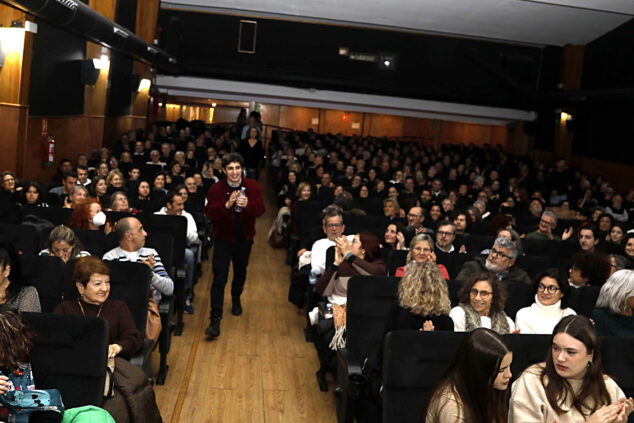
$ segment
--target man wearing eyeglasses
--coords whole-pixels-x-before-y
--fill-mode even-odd
[[[454,277],[455,273],[459,271],[466,258],[465,251],[466,253],[466,248],[463,244],[458,248],[455,247],[453,243],[456,237],[456,227],[454,223],[448,220],[444,220],[439,223],[436,233],[435,253],[437,258],[437,263],[445,266],[449,273],[450,277]]]
[[[530,278],[524,270],[514,265],[518,254],[518,250],[516,245],[510,239],[503,237],[496,239],[494,244],[486,258],[478,257],[464,264],[460,272],[456,277],[457,280],[466,280],[470,275],[484,271],[488,271],[497,275],[498,279],[505,282],[522,282],[530,285],[532,283]]]
[[[531,232],[526,235],[526,239],[537,240],[557,240],[555,241],[567,240],[572,234],[572,228],[569,228],[564,232],[562,237],[553,233],[553,231],[557,225],[557,217],[555,213],[549,210],[545,210],[542,214],[536,231]]]
[[[433,229],[423,227],[424,217],[423,208],[416,206],[409,208],[407,216],[408,225],[406,229],[408,233],[410,238],[420,233],[427,233],[433,235]]]
[[[337,207],[329,207],[322,213],[322,228],[327,237],[316,241],[311,248],[311,269],[317,277],[325,272],[326,264],[326,252],[330,246],[336,246],[336,239],[342,235],[345,230],[345,226],[343,222],[343,216]],[[348,235],[348,239],[351,243],[354,239],[354,235]]]

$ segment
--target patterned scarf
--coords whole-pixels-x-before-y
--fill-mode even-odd
[[[481,317],[477,311],[469,304],[460,304],[460,307],[465,311],[465,330],[469,332],[475,329],[482,327]],[[504,312],[494,312],[491,316],[491,329],[499,334],[506,334],[510,332],[509,324],[506,316]]]

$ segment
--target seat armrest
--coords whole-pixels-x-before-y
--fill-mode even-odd
[[[342,387],[346,395],[353,399],[357,399],[362,386],[367,382],[367,378],[363,372],[363,364],[357,359],[355,355],[345,348],[342,348],[337,351],[337,359],[339,364],[338,368],[344,372],[341,379],[344,385]]]

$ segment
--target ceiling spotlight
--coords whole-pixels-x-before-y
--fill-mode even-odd
[[[339,55],[344,56],[349,56],[349,48],[345,47],[339,47]]]
[[[391,65],[391,61],[389,59],[385,59],[383,63],[385,67],[389,67]]]
[[[396,71],[397,65],[398,57],[396,53],[388,52],[381,52],[379,55],[380,59],[378,63],[380,69],[392,71]]]

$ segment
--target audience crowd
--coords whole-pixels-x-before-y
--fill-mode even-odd
[[[210,224],[204,213],[207,193],[223,177],[222,158],[226,153],[241,152],[247,176],[258,179],[266,157],[279,211],[268,242],[277,246],[281,237],[288,250],[287,262],[293,266],[289,299],[306,309],[310,322],[317,324],[315,341],[322,365],[317,374],[321,389],[328,389],[324,374],[333,370],[333,351],[346,347],[347,280],[361,275],[401,277],[393,306],[386,315],[383,336],[394,330],[447,331],[470,332],[449,370],[441,380],[425,413],[428,421],[456,421],[455,416],[471,416],[463,421],[497,421],[534,419],[579,422],[599,413],[609,414],[612,422],[625,422],[632,409],[632,399],[625,399],[615,381],[604,377],[596,348],[598,335],[634,336],[634,189],[619,193],[602,176],[592,176],[569,167],[562,157],[551,165],[537,157],[516,157],[490,145],[443,145],[436,149],[426,144],[375,138],[276,130],[267,146],[262,139],[263,127],[256,112],[231,127],[197,125],[183,121],[155,125],[149,130],[126,131],[113,146],[62,159],[52,181],[20,181],[10,169],[2,172],[1,218],[10,221],[13,212],[25,217],[38,208],[69,209],[67,224],[48,228],[43,244],[35,252],[17,251],[8,241],[0,243],[0,301],[20,311],[40,312],[38,292],[20,273],[20,253],[46,255],[77,264],[72,278],[80,298],[57,305],[56,313],[103,317],[114,327],[109,340],[109,358],[132,358],[142,347],[144,335],[137,330],[125,302],[109,300],[109,268],[99,259],[143,263],[151,268],[151,299],[156,304],[176,293],[175,275],[169,273],[156,250],[144,245],[152,233],[134,215],[157,214],[187,218],[183,312],[193,313],[193,290],[209,243]],[[510,412],[503,394],[509,387],[512,352],[500,334],[554,334],[552,349],[544,363],[530,367],[513,385]],[[113,248],[92,259],[80,240],[83,231],[99,231],[115,240]],[[467,358],[476,355],[485,360],[474,379],[495,389],[490,395],[461,379],[470,365]],[[591,291],[595,294],[590,310],[576,309],[570,299]],[[579,379],[601,384],[595,390],[567,392]],[[587,373],[576,358],[564,357],[574,347],[584,356]],[[381,374],[381,362],[368,364],[370,374]],[[528,300],[518,305],[517,292],[529,293]],[[490,401],[481,411],[474,400]],[[28,362],[28,345],[19,359]],[[531,389],[541,392],[527,401]],[[141,399],[152,406],[153,396]],[[0,393],[5,382],[0,375]]]

